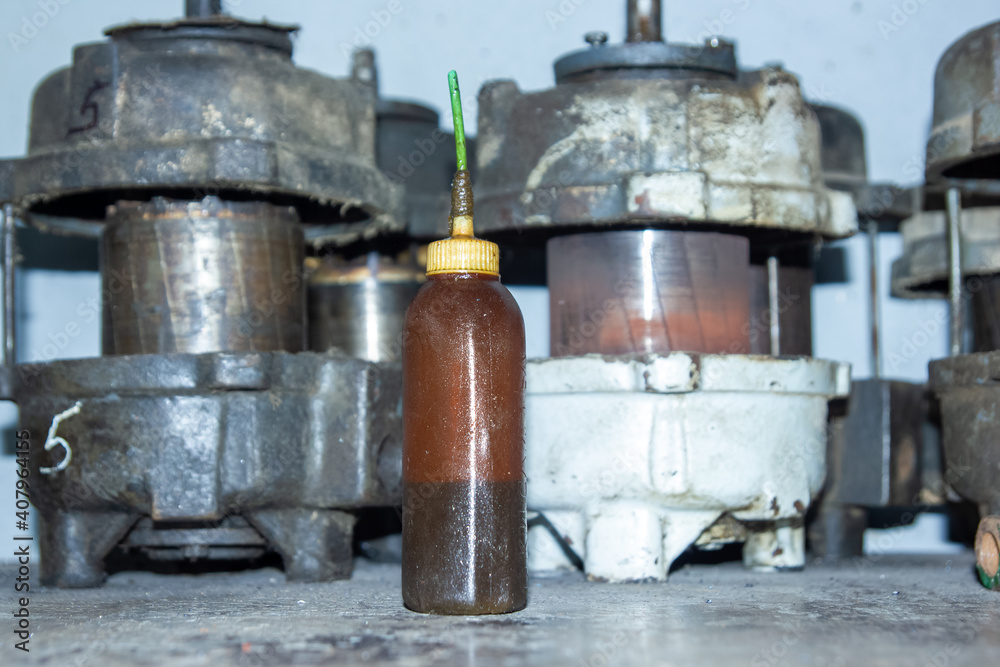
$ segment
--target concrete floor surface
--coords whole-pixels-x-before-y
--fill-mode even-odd
[[[286,584],[282,573],[272,569],[195,576],[124,572],[113,575],[101,590],[36,590],[29,595],[32,632],[29,655],[13,648],[11,615],[14,605],[12,566],[0,566],[4,623],[0,625],[0,665],[50,665],[116,667],[128,665],[242,666],[346,664],[441,665],[747,665],[751,667],[778,665],[1000,665],[1000,593],[984,590],[973,575],[973,555],[873,558],[827,566],[811,565],[801,572],[758,573],[744,570],[740,563],[689,566],[674,573],[668,583],[611,584],[588,582],[579,574],[532,577],[527,610],[500,617],[431,617],[408,612],[400,603],[398,566],[358,562],[352,580],[325,584]]]

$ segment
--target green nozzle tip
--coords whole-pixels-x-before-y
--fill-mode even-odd
[[[455,142],[456,147],[457,171],[467,171],[466,142],[464,128],[464,123],[461,100],[458,81],[457,72],[453,69],[448,75],[449,87],[453,118]]]

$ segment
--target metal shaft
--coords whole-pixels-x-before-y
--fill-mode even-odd
[[[185,0],[185,16],[188,18],[206,18],[223,14],[222,7],[222,0]]]
[[[948,253],[948,291],[950,311],[950,356],[956,356],[962,354],[963,315],[962,292],[961,224],[961,192],[955,187],[947,189],[946,198],[946,210]]]
[[[662,41],[662,16],[660,0],[628,0],[627,7],[627,42],[649,42]]]
[[[0,298],[2,302],[0,306],[4,319],[0,366],[0,398],[8,399],[13,397],[14,368],[16,363],[15,330],[16,311],[14,298],[15,290],[16,258],[16,236],[15,217],[11,205],[5,205],[0,212],[0,221],[2,225],[0,241],[0,258],[2,258],[3,282]]]
[[[871,335],[873,378],[879,378],[881,374],[880,331],[879,280],[878,271],[878,224],[873,220],[869,220],[867,226],[869,261]]]
[[[401,340],[406,309],[423,283],[423,273],[415,263],[404,262],[369,252],[366,263],[326,261],[310,280],[308,298],[309,347],[313,350],[323,352],[335,347],[352,356],[378,362],[399,360],[402,351]]]
[[[779,262],[777,256],[770,256],[767,260],[768,294],[769,330],[771,355],[776,356],[781,355],[780,344],[781,333],[780,326],[779,283]]]

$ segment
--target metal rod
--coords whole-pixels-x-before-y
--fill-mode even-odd
[[[206,18],[223,14],[222,5],[222,0],[185,0],[185,16],[188,18]]]
[[[946,192],[946,209],[948,256],[948,292],[950,311],[950,356],[956,356],[962,353],[963,322],[962,285],[961,228],[961,194],[959,188],[953,187]]]
[[[872,359],[872,378],[881,378],[880,327],[880,323],[878,246],[878,223],[874,220],[868,220],[867,227],[869,261],[870,303]]]
[[[2,260],[2,289],[0,289],[0,308],[3,314],[3,340],[0,349],[0,371],[3,375],[2,380],[2,398],[13,398],[13,390],[14,370],[16,362],[16,332],[15,283],[17,251],[15,218],[12,206],[5,205],[0,213],[2,224],[0,231],[0,260]]]
[[[660,0],[627,0],[627,25],[626,42],[651,42],[662,41],[662,16]]]
[[[779,287],[778,274],[779,264],[777,256],[770,256],[767,260],[768,298],[770,345],[770,355],[775,356],[780,356],[780,326]]]

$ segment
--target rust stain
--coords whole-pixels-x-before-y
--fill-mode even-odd
[[[634,197],[635,203],[638,208],[638,213],[644,215],[653,215],[654,212],[650,204],[650,196],[648,189],[639,194]]]

